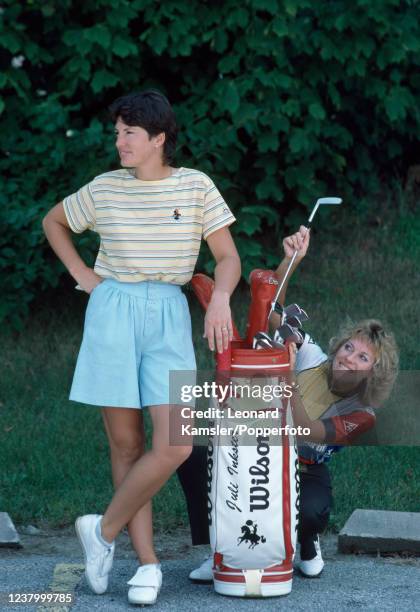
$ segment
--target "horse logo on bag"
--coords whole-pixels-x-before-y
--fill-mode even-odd
[[[249,543],[249,549],[254,549],[258,544],[266,542],[266,538],[262,535],[257,535],[257,524],[251,520],[247,520],[245,525],[241,527],[242,536],[238,537],[238,546],[243,542]]]

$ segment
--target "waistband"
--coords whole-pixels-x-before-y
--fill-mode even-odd
[[[181,286],[159,281],[143,281],[131,283],[132,282],[122,282],[109,278],[105,278],[103,282],[108,287],[129,295],[146,299],[152,299],[156,300],[161,299],[180,296],[182,293]]]

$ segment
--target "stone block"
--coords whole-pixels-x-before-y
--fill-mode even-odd
[[[374,510],[356,509],[352,514],[340,532],[338,538],[338,548],[340,552],[396,552],[401,553],[406,552],[420,554],[420,513]]]

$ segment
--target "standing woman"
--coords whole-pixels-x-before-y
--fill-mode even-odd
[[[183,446],[171,446],[169,440],[169,371],[194,371],[196,367],[191,335],[191,323],[187,302],[181,288],[192,276],[203,236],[216,260],[215,289],[205,320],[204,334],[211,350],[222,351],[233,337],[229,299],[240,277],[240,260],[228,229],[234,217],[210,178],[200,171],[172,166],[176,144],[177,128],[173,111],[167,99],[157,91],[150,90],[120,97],[110,107],[122,169],[102,174],[52,208],[42,223],[51,246],[80,287],[90,295],[85,320],[84,332],[70,395],[71,400],[102,407],[102,415],[110,447],[113,480],[116,492],[104,515],[85,515],[76,521],[76,530],[85,554],[87,582],[98,595],[106,591],[114,552],[116,537],[126,524],[141,565],[131,580],[128,596],[131,603],[155,603],[163,576],[153,545],[151,499],[191,453],[190,440]],[[94,269],[87,267],[73,245],[70,232],[81,233],[88,228],[100,234],[100,246]],[[145,453],[142,409],[149,406],[153,429],[152,449]]]

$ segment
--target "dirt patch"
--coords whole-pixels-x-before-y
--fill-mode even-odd
[[[73,527],[68,527],[59,529],[42,529],[36,534],[21,533],[17,527],[22,547],[17,549],[0,548],[0,557],[11,556],[15,557],[19,556],[38,555],[64,556],[69,558],[80,557],[80,546]],[[160,559],[165,560],[183,557],[192,550],[189,528],[179,528],[175,533],[159,533],[155,535],[155,548]],[[116,558],[136,558],[128,533],[124,532],[117,538]]]

